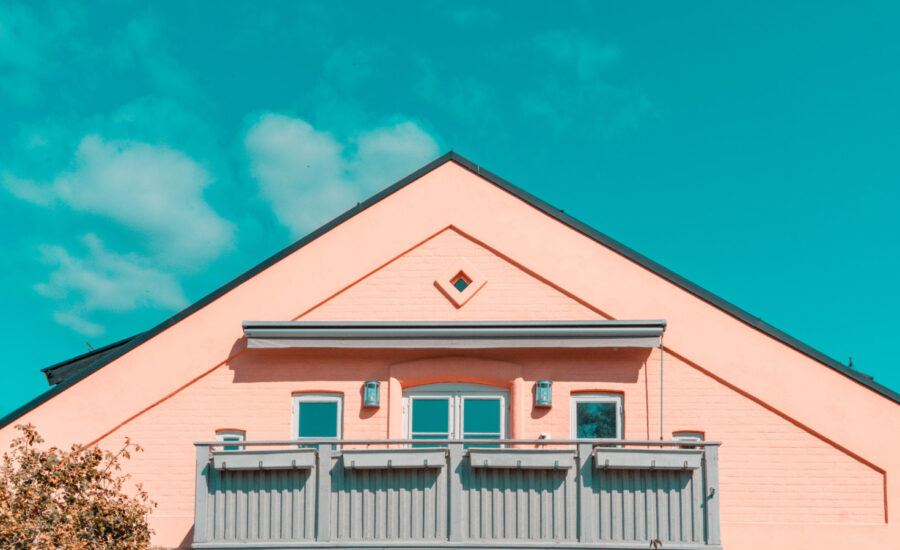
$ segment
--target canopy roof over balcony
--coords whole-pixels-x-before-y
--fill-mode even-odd
[[[470,322],[307,322],[301,321],[281,322],[245,321],[242,326],[249,348],[377,348],[476,349],[499,348],[650,348],[659,346],[666,324],[666,320],[596,320],[592,321],[536,321],[514,322],[492,321]]]

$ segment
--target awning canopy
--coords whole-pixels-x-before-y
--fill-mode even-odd
[[[650,348],[659,346],[666,324],[665,320],[600,320],[596,321],[444,322],[307,322],[303,321],[281,322],[247,321],[243,323],[243,330],[248,342],[248,348],[328,348],[467,349],[510,348]]]

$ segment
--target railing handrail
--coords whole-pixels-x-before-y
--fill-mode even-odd
[[[349,445],[422,445],[466,444],[473,445],[512,444],[540,445],[544,446],[589,444],[595,446],[653,446],[676,447],[705,447],[720,446],[721,442],[715,441],[652,440],[598,439],[435,439],[365,439],[303,438],[290,440],[226,441],[198,441],[193,444],[198,447],[205,447],[229,445],[246,447],[251,446],[259,446],[334,445],[338,446]]]

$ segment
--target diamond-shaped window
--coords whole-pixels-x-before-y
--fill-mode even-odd
[[[452,286],[456,288],[459,292],[463,292],[472,282],[461,270],[450,282]]]
[[[458,308],[468,302],[487,282],[483,274],[468,261],[463,258],[455,258],[441,273],[434,281],[435,286]]]

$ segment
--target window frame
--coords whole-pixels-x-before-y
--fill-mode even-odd
[[[509,432],[509,389],[502,386],[494,386],[483,384],[459,383],[435,383],[407,388],[403,390],[403,416],[404,438],[412,439],[414,434],[412,427],[413,416],[412,411],[413,401],[417,399],[448,399],[448,440],[461,440],[465,433],[464,426],[464,419],[465,401],[470,398],[483,398],[496,399],[500,401],[500,426],[499,439],[507,439]],[[435,440],[444,438],[435,436]]]
[[[343,393],[314,392],[312,393],[296,393],[292,394],[292,406],[291,439],[299,441],[332,441],[342,439],[343,433],[343,403],[344,397]],[[305,402],[308,403],[337,403],[336,428],[336,436],[332,438],[320,437],[301,437],[299,433],[300,421],[300,404]]]
[[[241,443],[246,441],[246,430],[228,429],[216,430],[216,441],[224,444],[219,446],[221,451],[241,451],[245,450],[245,445],[232,445],[235,443]],[[237,437],[240,439],[234,440],[226,440],[225,437]],[[225,447],[237,447],[233,449],[229,449]],[[232,444],[226,445],[223,443],[232,443]]]
[[[616,405],[616,436],[611,438],[600,438],[598,439],[616,440],[620,440],[624,439],[624,395],[617,393],[607,393],[598,392],[594,393],[582,393],[570,395],[570,432],[572,439],[591,439],[578,437],[577,416],[577,405],[580,403],[612,403]]]

